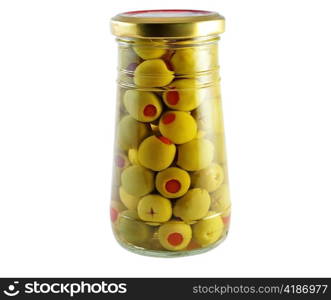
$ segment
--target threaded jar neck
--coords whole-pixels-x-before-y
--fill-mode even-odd
[[[195,80],[196,84],[193,88],[201,88],[210,86],[219,83],[218,44],[219,36],[204,37],[188,39],[156,39],[116,38],[119,46],[118,82],[121,87],[128,88],[137,88],[142,90],[159,91],[164,89],[164,87],[141,84],[141,82],[146,82],[159,79],[162,82],[166,82],[168,78],[172,77],[172,80],[188,79]],[[140,83],[135,78],[140,78]]]

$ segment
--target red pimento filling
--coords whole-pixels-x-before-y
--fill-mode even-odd
[[[169,244],[173,246],[175,246],[180,245],[183,241],[184,238],[183,237],[180,233],[174,232],[176,233],[170,233],[172,234],[168,235],[167,239]]]
[[[176,105],[179,101],[179,95],[178,91],[174,91],[176,90],[167,92],[166,96],[168,104],[172,105]]]
[[[143,114],[148,117],[152,117],[156,115],[157,111],[156,107],[155,106],[150,104],[151,105],[146,105],[143,111]]]
[[[111,221],[114,222],[117,220],[118,215],[118,211],[116,209],[112,208],[111,209],[110,215],[111,217]]]
[[[230,216],[226,216],[228,217],[222,217],[222,219],[225,225],[229,224],[230,222]]]
[[[172,143],[169,139],[163,136],[159,136],[158,139],[163,143],[169,145],[173,144]]]
[[[119,156],[117,156],[116,159],[116,166],[119,168],[124,168],[125,164],[125,161],[123,157]]]
[[[181,187],[181,185],[179,181],[174,179],[167,181],[165,187],[166,190],[171,193],[175,193],[179,191]]]
[[[192,240],[191,240],[189,244],[186,249],[187,250],[191,250],[196,249],[201,247],[199,244]]]
[[[169,124],[173,122],[176,118],[176,115],[173,113],[169,113],[167,114],[163,117],[162,122],[165,124]]]

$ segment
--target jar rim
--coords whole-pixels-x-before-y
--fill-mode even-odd
[[[225,25],[225,21],[224,17],[217,13],[212,11],[196,10],[164,9],[166,10],[145,10],[124,12],[117,15],[111,19],[111,30],[114,35],[121,37],[125,37],[151,39],[179,39],[194,38],[220,34],[224,31]]]

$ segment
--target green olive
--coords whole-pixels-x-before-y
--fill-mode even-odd
[[[161,47],[165,44],[157,41],[145,41],[142,43],[137,42],[135,46],[133,48],[137,55],[143,59],[146,60],[150,59],[154,59],[162,57],[168,51],[164,48]]]
[[[137,86],[142,87],[162,87],[167,85],[173,80],[174,76],[174,72],[169,70],[166,64],[163,60],[159,59],[150,59],[152,60],[147,60],[138,65],[134,73],[134,82]]]
[[[195,188],[190,190],[181,198],[176,201],[173,212],[175,216],[179,217],[183,220],[187,222],[201,219],[207,215],[211,202],[210,197],[207,191],[203,189]]]
[[[207,215],[204,219],[197,222],[196,224],[192,225],[193,235],[193,239],[199,244],[203,247],[210,245],[214,243],[218,240],[220,239],[224,232],[224,224],[221,217],[217,214],[216,213],[211,211]]]
[[[127,90],[124,95],[124,105],[126,109],[133,118],[141,122],[151,122],[157,119],[160,115],[162,111],[162,103],[154,93],[145,91],[133,90]]]
[[[162,246],[166,249],[172,251],[178,251],[183,249],[187,247],[191,240],[192,236],[192,232],[191,227],[183,222],[179,221],[174,221],[174,220],[166,223],[160,226],[158,233],[159,233],[159,239]]]
[[[157,174],[155,184],[156,184],[156,188],[159,192],[161,194],[165,197],[170,198],[177,198],[183,196],[188,190],[190,186],[190,176],[187,171],[175,167],[171,167],[161,171]]]
[[[138,160],[138,150],[134,148],[132,148],[128,150],[128,159],[132,165],[140,165],[139,161]]]
[[[142,197],[140,200],[137,208],[139,217],[144,221],[153,222],[164,222],[168,221],[171,217],[172,213],[172,206],[170,200],[155,194]]]
[[[214,146],[209,140],[201,138],[203,139],[194,139],[187,143],[183,144],[178,147],[178,157],[177,164],[186,170],[191,171],[195,171],[200,170],[207,167],[212,161],[214,156]]]
[[[121,181],[123,189],[129,194],[133,196],[138,197],[145,195],[151,192],[154,188],[154,174],[150,171],[141,166],[137,165],[134,165],[127,168],[122,172],[121,177]]]
[[[169,111],[162,115],[159,124],[159,129],[162,135],[166,137],[176,144],[183,144],[188,142],[195,138],[197,134],[197,127],[196,123],[194,119],[188,112],[178,111]]]
[[[229,189],[227,184],[222,184],[217,190],[212,193],[211,194],[211,200],[212,198],[211,207],[212,210],[222,214],[222,216],[227,216],[230,214],[231,204],[230,198]]]
[[[128,209],[135,210],[137,207],[138,203],[140,199],[139,197],[131,195],[125,191],[126,190],[122,187],[120,187],[119,190],[119,195],[122,202]]]
[[[176,151],[176,146],[170,142],[167,138],[163,137],[150,136],[143,141],[140,145],[138,151],[138,159],[140,164],[145,167],[151,169],[155,171],[159,171],[165,169],[170,166],[174,159]]]
[[[118,125],[118,139],[119,147],[124,150],[128,150],[131,148],[137,148],[142,140],[147,137],[150,133],[151,132],[150,128],[147,124],[141,123],[137,121],[133,118],[128,115],[123,117],[120,121]]]
[[[197,80],[193,79],[179,79],[181,80],[176,80],[171,83],[167,88],[167,89],[163,94],[163,100],[166,105],[172,109],[177,110],[186,111],[190,111],[198,107],[202,101],[204,101],[208,95],[209,88],[201,88],[200,84]]]
[[[153,228],[147,225],[140,221],[136,211],[127,210],[120,213],[118,220],[117,229],[118,227],[119,236],[125,241],[134,245],[140,245],[152,238]]]
[[[195,187],[206,189],[208,192],[212,192],[216,190],[222,183],[224,179],[224,172],[221,166],[215,163],[212,163],[207,167],[201,170],[194,172],[191,176],[192,181],[192,185]]]
[[[218,67],[217,56],[217,44],[214,45],[202,46],[191,48],[187,48],[177,49],[175,53],[171,59],[171,63],[173,67],[176,74],[192,75],[198,72],[214,70]]]

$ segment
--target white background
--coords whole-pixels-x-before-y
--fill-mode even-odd
[[[330,252],[331,204],[331,50],[330,35],[331,23],[329,1],[281,0],[267,1],[263,0],[189,1],[168,0],[163,2],[148,0],[117,1],[111,0],[28,0],[1,0],[0,5],[0,276],[7,276],[236,276],[331,276]],[[221,66],[223,97],[233,208],[232,228],[227,240],[216,249],[203,255],[176,259],[159,259],[139,256],[123,250],[113,239],[109,219],[109,207],[115,98],[116,58],[116,44],[109,31],[109,18],[120,11],[152,8],[192,8],[218,11],[227,18],[227,30],[221,41]]]

